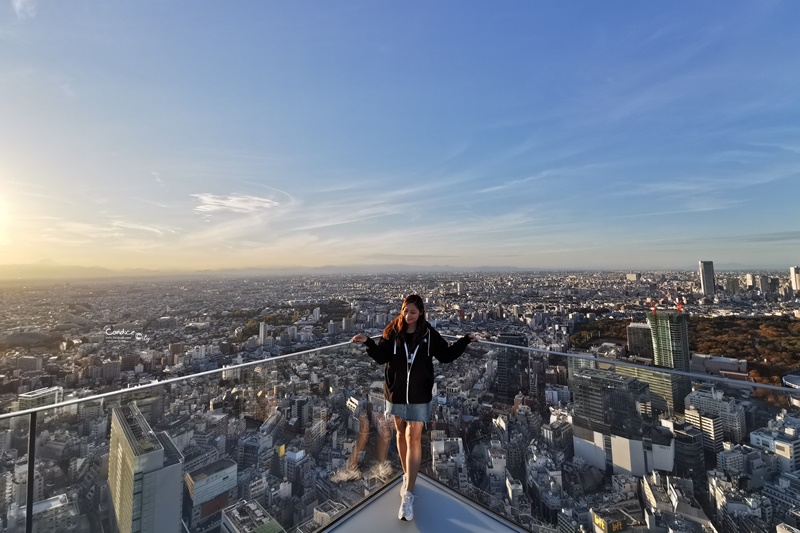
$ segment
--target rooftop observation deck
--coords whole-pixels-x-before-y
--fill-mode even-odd
[[[380,531],[388,533],[428,532],[432,531],[449,532],[461,531],[470,532],[517,532],[526,531],[522,527],[516,526],[491,511],[476,504],[454,491],[424,475],[417,478],[415,493],[414,520],[409,522],[396,519],[399,503],[399,479],[389,484],[381,491],[324,530],[340,533],[355,531],[372,531],[376,529],[376,524],[380,524]]]
[[[176,377],[118,391],[79,398],[69,397],[60,403],[0,415],[0,428],[8,431],[10,447],[18,452],[17,468],[9,474],[14,499],[24,503],[15,515],[6,515],[22,531],[33,531],[36,519],[51,520],[44,511],[58,512],[52,506],[34,505],[34,474],[58,480],[46,486],[40,500],[62,497],[80,504],[82,523],[90,523],[93,531],[113,531],[115,502],[108,483],[109,457],[124,458],[126,447],[110,450],[111,414],[115,406],[135,404],[140,433],[123,432],[127,440],[156,431],[183,464],[183,473],[167,466],[174,463],[165,458],[163,475],[155,489],[178,499],[184,490],[184,476],[224,458],[237,465],[237,501],[208,487],[207,501],[201,502],[199,523],[225,523],[224,510],[242,501],[256,502],[254,515],[286,531],[532,531],[554,533],[561,508],[571,504],[569,481],[552,479],[546,471],[563,455],[565,419],[555,417],[547,432],[550,443],[517,425],[523,418],[535,424],[538,398],[514,394],[521,382],[535,383],[549,366],[560,370],[548,373],[562,394],[568,394],[567,378],[582,369],[638,368],[668,376],[688,378],[694,387],[711,385],[743,401],[753,402],[752,389],[797,401],[800,389],[751,383],[713,374],[692,373],[597,357],[593,354],[560,353],[481,340],[455,362],[437,367],[437,391],[432,419],[423,433],[422,462],[416,490],[415,519],[411,522],[397,521],[399,469],[391,422],[383,416],[383,396],[371,386],[383,379],[383,368],[364,355],[363,346],[346,343]],[[186,512],[177,505],[173,515],[149,517],[157,531],[192,531]],[[518,460],[537,462],[546,470],[530,476],[510,463],[512,441],[522,443],[515,453]],[[432,442],[462,438],[462,445],[446,447],[447,453],[433,452]],[[358,469],[353,477],[336,477],[357,457]],[[596,502],[587,495],[584,500],[601,506],[610,487],[600,487]],[[569,468],[576,479],[593,479],[574,465]],[[377,468],[385,456],[392,465],[388,472]],[[516,441],[513,432],[526,434]],[[110,493],[109,502],[98,494]]]

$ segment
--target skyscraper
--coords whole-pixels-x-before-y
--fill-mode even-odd
[[[675,442],[675,461],[676,473],[680,476],[690,477],[696,479],[700,479],[704,478],[706,474],[706,470],[704,458],[704,436],[701,430],[686,422],[675,422],[671,420],[662,420],[661,424],[671,429],[673,433]]]
[[[685,399],[685,404],[687,411],[691,406],[702,415],[719,417],[721,421],[724,440],[735,443],[744,443],[747,436],[746,413],[743,405],[734,398],[726,395],[720,390],[703,388],[691,392]],[[688,413],[685,418],[689,419]]]
[[[714,296],[715,292],[715,286],[713,262],[711,261],[701,261],[699,263],[699,271],[701,287],[701,291],[704,296]]]
[[[796,266],[792,266],[794,267],[790,267],[790,281],[791,287],[794,292],[800,291],[800,267]]]
[[[619,372],[634,376],[650,384],[650,390],[654,393],[653,408],[666,413],[674,411],[683,412],[685,399],[691,390],[691,380],[687,377],[658,372],[657,367],[668,368],[690,372],[689,336],[688,331],[688,313],[661,310],[647,313],[647,319],[652,335],[654,366],[653,370],[645,369],[634,369],[630,370],[620,367]]]
[[[513,402],[514,397],[522,390],[521,383],[524,375],[522,362],[525,362],[524,368],[527,368],[528,353],[514,348],[499,348],[497,356],[496,391],[498,398],[509,403]],[[525,334],[499,334],[498,343],[527,347],[529,342]]]
[[[653,345],[654,361],[657,366],[689,372],[690,368],[689,335],[688,330],[688,314],[684,312],[667,311],[660,310],[647,313],[647,321],[651,329]]]
[[[155,433],[135,404],[131,403],[123,406],[115,406],[112,412],[111,434],[109,454],[108,481],[117,528],[122,533],[178,533],[181,525],[183,457],[167,433],[163,432]]]
[[[652,360],[654,356],[653,347],[652,336],[649,325],[645,323],[632,323],[627,326],[626,331],[627,335],[628,355],[646,358]]]
[[[674,449],[670,432],[664,428],[654,428],[649,422],[649,416],[642,416],[650,412],[649,401],[650,397],[648,385],[637,379],[606,370],[594,369],[576,370],[571,386],[574,395],[573,414],[573,437],[574,455],[602,470],[613,469],[614,473],[621,473],[640,476],[654,469],[672,470],[674,466]]]
[[[649,399],[649,385],[632,377],[622,376],[614,372],[606,370],[585,368],[576,371],[571,383],[574,405],[573,423],[576,435],[580,433],[578,427],[608,435],[612,434],[630,438],[642,435],[642,412],[646,412]]]

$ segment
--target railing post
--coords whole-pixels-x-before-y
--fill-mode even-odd
[[[27,479],[26,522],[26,533],[32,533],[33,529],[33,510],[34,496],[35,462],[36,428],[37,414],[35,411],[30,414],[30,422],[28,448],[28,464]]]

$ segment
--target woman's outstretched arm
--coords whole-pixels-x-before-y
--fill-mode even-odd
[[[434,330],[434,334],[431,337],[431,354],[442,363],[448,363],[453,361],[462,355],[469,343],[478,340],[473,334],[464,335],[451,345],[444,340],[439,333]]]
[[[375,343],[373,339],[363,334],[356,334],[351,340],[351,342],[359,342],[364,343],[366,347],[367,355],[380,364],[384,364],[390,361],[392,353],[392,343],[386,341],[385,339],[381,338],[379,343]]]

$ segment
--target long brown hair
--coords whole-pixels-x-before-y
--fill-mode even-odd
[[[389,340],[395,340],[395,342],[399,342],[406,331],[408,326],[405,321],[403,311],[409,304],[414,305],[418,309],[420,314],[417,322],[417,326],[414,332],[414,341],[417,345],[421,339],[425,334],[427,329],[427,325],[425,317],[424,303],[422,299],[419,295],[413,294],[406,297],[403,302],[399,315],[388,324],[383,331],[383,338]]]

